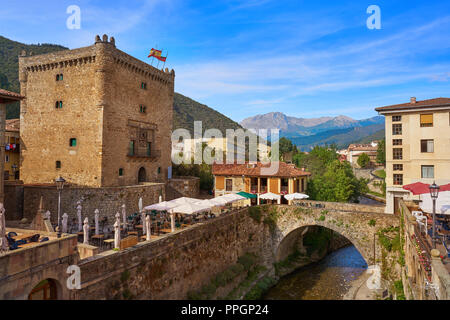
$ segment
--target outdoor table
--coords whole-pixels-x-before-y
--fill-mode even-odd
[[[98,235],[93,235],[92,237],[92,241],[93,239],[94,243],[98,243],[99,246],[101,246],[102,241],[104,237],[105,236],[100,234]]]
[[[114,243],[114,239],[108,239],[103,241],[107,246],[107,247],[111,248]]]
[[[128,231],[128,235],[136,235],[137,236],[138,235],[138,231]]]
[[[160,229],[160,232],[166,233],[170,233],[173,231],[170,229]]]

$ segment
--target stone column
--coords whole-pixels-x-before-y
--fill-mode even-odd
[[[2,103],[0,103],[0,203],[4,203],[4,176],[5,156],[5,133],[6,111],[6,104]]]

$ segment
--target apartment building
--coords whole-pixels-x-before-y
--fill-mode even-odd
[[[386,131],[386,213],[399,213],[399,202],[401,198],[409,200],[419,200],[418,196],[414,196],[408,191],[404,190],[401,186],[416,182],[431,183],[435,182],[439,185],[450,183],[450,98],[438,98],[418,101],[413,96],[408,103],[381,107],[374,109],[386,117],[385,125]]]

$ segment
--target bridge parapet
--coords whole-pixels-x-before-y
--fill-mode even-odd
[[[322,209],[338,211],[365,212],[363,213],[384,213],[385,209],[385,205],[368,205],[349,203],[334,202],[330,202],[310,200],[293,200],[292,203],[297,206],[308,208]]]

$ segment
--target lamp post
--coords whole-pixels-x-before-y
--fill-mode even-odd
[[[58,221],[57,225],[60,231],[61,228],[60,225],[60,220],[61,202],[61,193],[64,186],[64,184],[66,181],[65,179],[60,176],[60,177],[55,180],[56,185],[58,192],[58,215],[57,217]]]
[[[433,217],[432,234],[432,238],[433,248],[436,249],[436,238],[435,231],[436,233],[435,226],[436,205],[436,201],[438,197],[440,187],[433,182],[433,184],[429,186],[430,193],[433,203]]]

